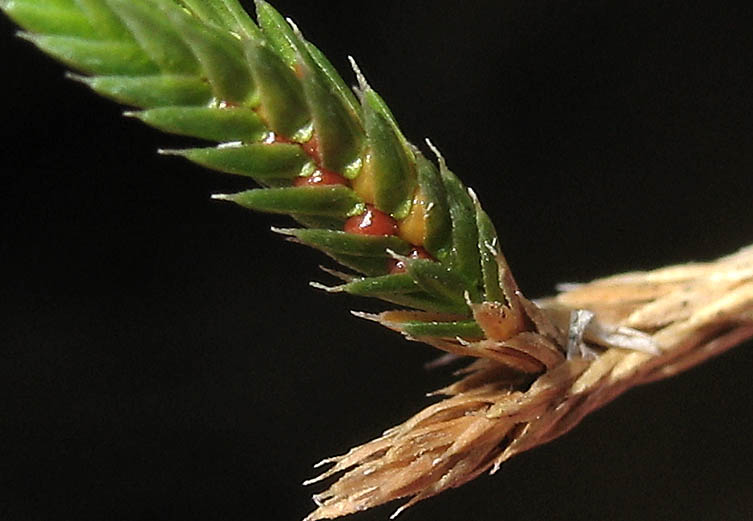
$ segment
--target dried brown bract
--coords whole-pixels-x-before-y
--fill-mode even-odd
[[[400,498],[411,498],[394,515],[419,501],[465,483],[486,471],[496,472],[501,464],[514,455],[547,442],[569,431],[588,413],[599,408],[633,386],[666,378],[715,356],[753,336],[753,246],[713,262],[684,264],[646,272],[627,273],[579,285],[564,285],[561,294],[535,303],[525,300],[510,279],[502,277],[509,308],[490,303],[475,307],[477,321],[489,322],[486,341],[472,342],[449,339],[431,343],[455,355],[473,356],[479,358],[461,372],[461,380],[435,393],[446,397],[375,439],[325,463],[335,464],[311,483],[342,474],[326,491],[313,497],[319,506],[306,521],[332,518],[366,509]],[[525,327],[513,336],[496,340],[489,333],[511,314],[518,313]],[[400,319],[389,314],[372,318],[382,321]]]

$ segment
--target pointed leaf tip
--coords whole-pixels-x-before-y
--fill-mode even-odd
[[[172,156],[178,156],[185,157],[186,155],[186,150],[184,149],[160,149],[162,148],[156,150],[159,155]]]
[[[368,83],[360,68],[352,55],[348,55],[348,59],[351,66],[354,72],[361,91],[365,91],[370,88]]]
[[[90,84],[91,78],[73,72],[67,71],[63,74],[65,78],[70,80],[86,84]],[[19,34],[21,33],[16,33]]]
[[[429,138],[425,138],[425,142],[431,151],[435,156],[440,167],[440,169],[446,169],[446,162],[443,156],[439,150],[433,143]]]
[[[314,281],[310,281],[308,285],[316,289],[322,290],[328,293],[338,293],[343,291],[343,286],[327,286],[323,284]]]

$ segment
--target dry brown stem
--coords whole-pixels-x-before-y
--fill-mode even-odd
[[[583,417],[634,386],[672,376],[753,337],[753,245],[713,262],[680,265],[647,272],[626,273],[580,285],[567,285],[559,295],[537,302],[537,307],[518,294],[532,328],[507,341],[466,344],[450,339],[433,345],[454,353],[480,357],[463,371],[461,380],[435,393],[448,396],[374,440],[326,462],[335,464],[313,482],[343,473],[327,491],[314,497],[318,507],[306,521],[332,518],[359,511],[399,498],[410,497],[408,502],[396,512],[447,489],[457,487],[488,470],[495,472],[501,463],[519,453],[556,438],[573,428]],[[637,343],[646,348],[646,339],[659,349],[654,353],[624,348]],[[572,313],[576,310],[587,310],[596,314],[591,321],[589,312]],[[534,364],[539,364],[538,374],[531,374]]]

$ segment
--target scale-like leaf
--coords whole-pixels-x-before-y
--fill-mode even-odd
[[[219,171],[250,177],[263,187],[215,197],[255,210],[289,215],[306,228],[285,231],[297,241],[318,249],[355,273],[339,290],[434,313],[433,319],[417,314],[401,331],[423,338],[445,337],[450,333],[469,342],[479,338],[478,314],[468,304],[490,301],[508,305],[500,274],[509,274],[499,254],[495,228],[468,190],[439,157],[439,169],[405,138],[388,106],[357,70],[357,98],[329,61],[298,29],[264,0],[256,1],[258,25],[245,13],[237,0],[13,0],[2,7],[27,32],[23,34],[35,45],[90,76],[76,77],[98,93],[139,109],[128,114],[164,131],[217,142],[217,146],[165,151]],[[516,332],[520,320],[508,327],[492,329]]]

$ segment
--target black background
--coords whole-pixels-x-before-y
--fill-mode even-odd
[[[422,394],[451,381],[447,371],[425,373],[420,366],[437,353],[348,315],[348,309],[377,309],[372,302],[317,293],[306,282],[328,278],[316,269],[325,257],[278,239],[268,227],[288,224],[284,218],[253,214],[209,199],[208,194],[243,187],[245,182],[155,154],[155,149],[187,143],[118,116],[122,109],[63,77],[63,68],[12,35],[13,26],[0,19],[2,110],[0,256],[5,262],[0,297],[0,516],[4,520],[80,519],[301,519],[313,506],[301,482],[313,474],[312,463],[372,438],[428,403]],[[714,2],[525,1],[421,2],[397,1],[334,3],[280,0],[275,4],[298,23],[351,81],[345,55],[354,55],[374,87],[385,97],[411,141],[430,135],[455,171],[477,191],[498,228],[504,249],[522,287],[531,296],[547,295],[560,282],[719,256],[753,241],[751,202],[753,195],[753,18],[751,12]],[[753,394],[750,390],[753,346],[749,343],[677,378],[635,390],[590,417],[570,435],[508,462],[500,472],[421,504],[403,515],[403,520],[666,519],[753,519]],[[387,519],[395,504],[353,517],[362,521]]]

